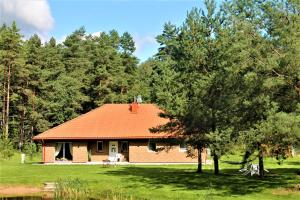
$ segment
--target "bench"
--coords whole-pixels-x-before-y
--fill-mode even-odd
[[[116,166],[116,162],[112,161],[108,159],[106,159],[102,161],[103,167],[109,167],[113,165],[114,166]]]

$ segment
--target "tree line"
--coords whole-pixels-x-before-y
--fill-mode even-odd
[[[29,141],[35,135],[105,103],[130,103],[136,95],[142,95],[144,102],[156,103],[166,111],[163,117],[168,117],[171,122],[163,126],[154,128],[152,132],[168,131],[179,136],[189,144],[198,150],[198,172],[202,172],[201,151],[205,148],[210,148],[214,162],[215,174],[219,173],[219,158],[229,152],[234,143],[243,143],[245,151],[245,162],[257,153],[259,160],[260,175],[264,173],[263,160],[265,155],[273,155],[281,161],[287,157],[292,146],[299,143],[300,132],[300,3],[296,0],[271,0],[261,1],[235,0],[227,1],[218,6],[214,0],[205,0],[205,9],[194,8],[189,11],[183,24],[178,27],[170,22],[164,25],[162,33],[155,38],[160,45],[156,55],[140,64],[134,55],[135,47],[132,36],[126,32],[120,35],[117,31],[103,32],[98,36],[93,36],[86,33],[83,27],[70,34],[60,45],[52,38],[43,45],[37,34],[25,40],[20,33],[15,23],[10,26],[4,25],[0,28],[0,47],[1,99],[0,105],[2,109],[1,114],[2,137],[11,140],[15,145]]]
[[[43,45],[37,34],[26,40],[23,39],[15,23],[10,26],[3,25],[0,30],[0,44],[1,88],[1,113],[2,118],[1,123],[3,132],[2,136],[6,139],[10,138],[15,143],[23,143],[29,140],[35,135],[75,117],[105,103],[126,103],[133,100],[134,93],[133,86],[135,85],[136,79],[138,59],[132,55],[135,49],[132,37],[128,32],[119,35],[117,31],[113,30],[108,33],[103,32],[98,36],[93,36],[86,34],[85,29],[81,28],[75,31],[65,39],[64,43],[58,44],[53,37]]]

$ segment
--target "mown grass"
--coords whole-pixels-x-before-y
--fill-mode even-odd
[[[300,169],[300,157],[287,159],[282,165],[278,165],[275,159],[269,158],[266,161],[266,168],[270,171],[264,179],[260,179],[257,177],[248,177],[241,175],[238,171],[241,165],[228,163],[227,161],[238,161],[242,158],[236,156],[222,157],[220,167],[222,175],[217,176],[213,175],[213,165],[208,165],[204,166],[204,174],[199,175],[195,173],[196,165],[159,165],[135,166],[133,165],[104,168],[100,165],[36,165],[40,158],[35,158],[34,161],[24,164],[20,164],[20,155],[15,155],[12,160],[6,161],[0,161],[0,185],[23,185],[42,186],[44,182],[53,182],[59,179],[77,178],[86,182],[92,197],[97,198],[104,199],[108,196],[118,196],[122,199],[262,199],[266,200],[287,199],[300,199],[300,192],[293,188],[300,183],[300,176],[295,173]]]

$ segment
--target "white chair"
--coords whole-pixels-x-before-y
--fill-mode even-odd
[[[243,173],[243,175],[247,175],[250,174],[251,176],[255,175],[259,175],[259,165],[255,164],[248,164],[250,165],[243,167],[245,168],[240,169],[239,171]],[[264,169],[265,172],[269,172],[268,170]]]
[[[111,165],[116,165],[117,160],[118,161],[116,156],[109,156],[108,158],[110,166]]]

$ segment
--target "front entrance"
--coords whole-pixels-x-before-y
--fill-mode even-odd
[[[58,161],[72,161],[73,157],[72,152],[73,152],[72,149],[72,143],[70,142],[58,142],[57,144],[56,142],[55,153],[55,160]]]
[[[110,159],[118,159],[118,141],[109,141],[109,155]]]

